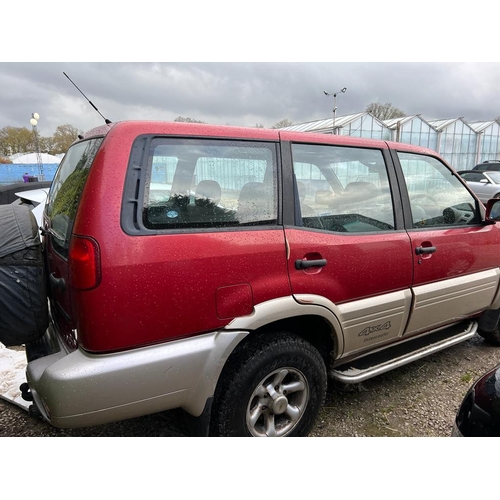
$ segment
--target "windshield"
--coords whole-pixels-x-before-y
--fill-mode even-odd
[[[499,184],[500,184],[500,172],[488,172],[487,175],[492,179],[494,183]]]

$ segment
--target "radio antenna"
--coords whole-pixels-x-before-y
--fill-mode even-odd
[[[98,109],[90,100],[78,87],[64,71],[63,73],[65,77],[66,75],[66,77],[85,98],[89,103],[99,114],[104,120],[106,124],[110,124],[112,123],[109,119],[105,118],[102,114]]]

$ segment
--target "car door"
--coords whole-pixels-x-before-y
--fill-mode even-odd
[[[413,334],[466,318],[487,308],[491,303],[498,287],[499,265],[498,241],[500,237],[498,224],[482,224],[482,211],[480,205],[454,172],[436,157],[399,150],[396,154],[396,163],[400,165],[402,179],[401,184],[408,187],[402,194],[408,193],[408,205],[410,214],[407,221],[407,227],[412,249],[413,261],[413,285],[414,300],[413,311],[407,329],[407,334]]]
[[[403,335],[411,303],[412,259],[409,236],[402,226],[399,193],[395,192],[393,174],[387,163],[390,159],[383,142],[379,148],[325,144],[305,144],[296,142],[289,145],[291,178],[295,179],[297,196],[300,200],[294,224],[286,227],[286,237],[289,248],[289,272],[292,291],[297,301],[304,303],[315,303],[332,309],[342,325],[343,333],[343,356],[391,341]]]

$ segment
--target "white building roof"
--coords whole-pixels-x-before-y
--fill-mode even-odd
[[[475,122],[469,123],[469,126],[478,133],[483,131],[487,128],[497,123],[494,119],[490,121],[482,122]]]
[[[327,132],[331,132],[333,125],[333,116],[332,118],[308,122],[282,128],[281,130],[300,132],[318,132],[322,133]],[[337,116],[335,120],[335,128],[342,128],[359,118],[370,114],[366,112],[363,112],[350,115]]]
[[[415,119],[421,120],[423,122],[433,128],[435,127],[428,121],[422,118],[420,114],[415,114],[417,115],[413,115],[402,117],[389,119],[387,120],[383,120],[383,122],[386,126],[392,130],[396,130],[398,122],[402,125],[406,124],[406,123]]]
[[[12,162],[15,164],[37,164],[38,162],[36,153],[28,153],[21,155],[12,155],[16,157],[11,157]],[[42,164],[58,164],[61,162],[61,158],[47,153],[40,153]]]

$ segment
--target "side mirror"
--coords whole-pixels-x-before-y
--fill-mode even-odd
[[[489,181],[486,179],[481,179],[479,182],[483,184],[489,184]]]
[[[487,201],[486,208],[486,212],[485,217],[486,221],[500,222],[500,199],[491,199]]]

